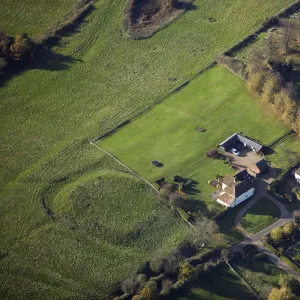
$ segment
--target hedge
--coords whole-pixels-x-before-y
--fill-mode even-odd
[[[298,266],[285,256],[281,256],[280,259],[292,268],[297,272],[300,273],[300,268]]]
[[[182,218],[188,222],[190,217],[189,216],[182,208],[177,208],[177,211]]]

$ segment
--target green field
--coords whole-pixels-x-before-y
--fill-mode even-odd
[[[227,265],[220,265],[214,269],[210,272],[199,279],[199,283],[194,286],[187,292],[183,295],[181,295],[174,299],[181,300],[195,300],[200,299],[220,300],[243,299],[248,300],[257,299],[248,289],[236,275],[231,271]]]
[[[280,211],[278,207],[272,202],[266,198],[261,198],[252,206],[242,218],[242,226],[247,232],[251,233],[255,233],[270,225],[280,218]]]
[[[226,138],[235,132],[241,132],[266,144],[270,143],[275,137],[279,137],[288,130],[274,117],[263,112],[253,97],[247,92],[244,82],[223,67],[215,67],[200,76],[179,92],[175,94],[159,105],[130,124],[121,129],[111,136],[99,142],[101,146],[149,180],[154,181],[162,177],[172,178],[172,175],[178,174],[186,178],[192,179],[199,183],[192,190],[191,197],[198,200],[204,200],[208,203],[214,202],[208,196],[215,189],[208,184],[208,180],[214,179],[217,174],[224,175],[233,171],[219,160],[214,160],[205,156],[206,152],[215,147]],[[160,168],[156,168],[151,165],[151,160],[157,160],[165,165]],[[197,126],[205,128],[207,132],[201,133],[196,130]]]
[[[111,291],[112,285],[137,270],[156,248],[172,248],[180,241],[186,229],[185,225],[153,197],[152,190],[128,176],[125,184],[120,182],[119,172],[126,171],[111,158],[89,144],[89,139],[103,134],[162,98],[169,92],[209,65],[214,56],[232,46],[239,40],[259,27],[266,18],[294,2],[290,0],[245,1],[241,0],[211,1],[195,1],[196,9],[188,12],[173,24],[147,40],[135,41],[128,39],[121,30],[123,8],[127,0],[105,1],[96,1],[96,10],[88,16],[77,32],[65,36],[50,56],[46,56],[28,69],[4,82],[0,88],[0,179],[1,185],[0,198],[0,241],[1,258],[0,271],[0,290],[7,298],[28,299],[52,299],[69,298],[84,299],[92,297],[102,298]],[[125,195],[115,206],[115,216],[122,213],[131,218],[142,215],[142,224],[136,219],[123,228],[137,245],[133,247],[128,240],[120,242],[118,230],[109,235],[98,236],[87,229],[88,216],[77,213],[76,205],[67,204],[68,188],[80,187],[89,178],[98,173],[112,178],[112,189]],[[29,10],[19,1],[1,1],[0,26],[9,34],[25,31],[33,36],[38,36],[55,23],[69,10],[69,2],[60,2],[65,11],[55,12],[52,3],[44,0],[42,14],[49,12],[48,16],[43,16],[33,11],[38,5]],[[23,9],[16,17],[22,13],[26,24],[15,22],[12,14],[16,5]],[[107,202],[104,208],[108,215],[100,215],[99,224],[107,228],[113,212],[107,213]],[[91,203],[96,215],[104,207]],[[214,173],[221,169],[217,162],[214,166],[206,165],[208,169],[215,168]],[[95,184],[95,193],[101,197],[101,186]],[[126,204],[131,198],[135,200],[130,210]],[[54,220],[46,215],[53,209]],[[98,225],[92,219],[89,228]],[[162,235],[157,235],[161,227],[165,228]],[[209,23],[209,17],[213,17],[218,21]],[[135,230],[141,234],[136,241]],[[126,190],[127,185],[131,188],[130,193]],[[104,183],[105,189],[110,180]],[[147,204],[143,201],[143,197],[148,200]]]
[[[79,3],[79,0],[40,0],[36,1],[32,0],[24,0],[20,1],[16,0],[1,0],[0,19],[0,30],[2,30],[8,35],[14,35],[22,33],[26,33],[33,38],[38,38],[44,34],[48,29],[54,26],[59,22],[63,20],[66,15]]]

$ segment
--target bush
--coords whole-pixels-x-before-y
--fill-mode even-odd
[[[121,290],[125,293],[130,295],[135,293],[137,286],[137,277],[135,276],[131,276],[131,277],[125,280],[121,283]]]
[[[157,299],[158,296],[157,291],[158,290],[157,283],[155,281],[149,280],[151,281],[148,281],[143,289],[141,290],[140,295],[144,298],[148,300],[153,300]]]
[[[170,292],[172,288],[172,284],[173,284],[171,280],[167,279],[165,280],[163,280],[162,283],[162,289],[160,294],[163,295],[168,295]]]
[[[187,262],[181,265],[178,278],[180,282],[184,283],[194,278],[196,273],[196,269],[190,264]]]

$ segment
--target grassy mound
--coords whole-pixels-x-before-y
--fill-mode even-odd
[[[149,37],[157,31],[171,22],[177,18],[184,13],[187,9],[191,9],[194,7],[189,0],[182,1],[172,0],[129,0],[127,5],[124,11],[124,16],[123,25],[124,29],[131,37],[136,39]]]
[[[278,207],[272,202],[266,198],[262,198],[252,206],[242,218],[242,226],[247,232],[251,233],[255,233],[270,225],[280,218],[280,211]]]

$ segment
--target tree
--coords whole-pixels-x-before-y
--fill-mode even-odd
[[[264,73],[260,72],[261,73],[255,73],[251,75],[250,76],[247,82],[247,87],[250,93],[251,93],[254,95],[260,95],[262,91],[262,87],[264,86],[266,78]]]
[[[270,234],[272,239],[275,243],[278,243],[283,237],[283,229],[280,227],[273,229]]]
[[[190,264],[187,262],[183,264],[182,264],[180,268],[179,275],[179,277],[178,278],[181,283],[184,283],[190,280],[194,277],[196,273],[196,269]]]
[[[296,296],[292,293],[290,289],[286,287],[281,287],[280,289],[276,288],[272,289],[268,297],[268,300],[295,300],[296,298]]]
[[[288,223],[283,226],[283,231],[284,237],[289,237],[293,235],[296,229],[295,224],[293,223]]]
[[[169,255],[165,257],[165,271],[169,274],[176,274],[178,270],[180,262],[183,260],[183,257],[180,251],[178,250],[173,250]]]
[[[228,262],[230,259],[230,251],[227,249],[222,249],[221,253],[221,257],[223,261]]]
[[[161,294],[164,295],[168,295],[170,292],[173,284],[171,280],[167,279],[165,280],[163,280],[162,283],[162,287]]]
[[[131,277],[125,280],[121,283],[121,290],[125,293],[130,294],[134,294],[136,290],[137,284],[136,276],[131,276]]]
[[[292,39],[293,33],[294,31],[292,22],[286,19],[286,20],[281,21],[281,23],[283,30],[282,36],[281,43],[283,50],[286,54],[288,54],[290,50],[290,43]]]
[[[279,92],[280,88],[280,76],[276,75],[277,76],[269,76],[266,82],[263,87],[262,92],[262,100],[267,103],[274,103],[274,99],[275,95]]]
[[[293,187],[292,193],[296,196],[297,200],[300,200],[300,188],[295,187],[294,189]]]
[[[282,275],[281,273],[279,281],[279,285],[282,287],[285,287],[291,290],[292,293],[297,293],[299,289],[299,281],[293,277],[288,275]]]
[[[199,249],[203,247],[204,246],[216,246],[222,243],[224,243],[224,239],[222,239],[222,235],[219,232],[219,227],[214,221],[203,216],[196,218],[196,220],[193,229],[192,227],[187,238],[190,243],[197,249]]]
[[[155,281],[151,280],[147,282],[145,286],[141,291],[140,294],[144,299],[149,300],[156,300],[158,297],[157,289],[158,291],[157,283]]]
[[[30,40],[26,34],[16,35],[14,42],[10,47],[11,54],[14,60],[20,61],[29,55],[31,45],[31,41]]]
[[[151,269],[153,272],[160,273],[163,271],[165,262],[164,261],[163,256],[162,258],[162,253],[160,251],[156,251],[156,252],[152,257],[149,262],[150,271]]]
[[[299,225],[300,225],[300,210],[295,210],[293,213],[293,217],[296,224]]]

